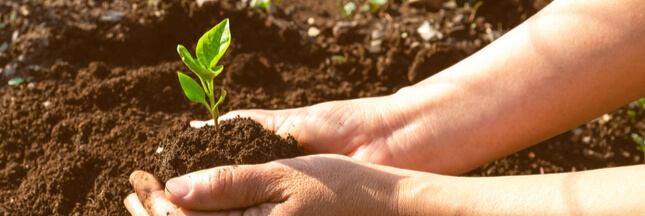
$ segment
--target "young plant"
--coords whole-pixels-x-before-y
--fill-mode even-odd
[[[267,9],[270,5],[271,4],[270,0],[251,0],[249,4],[251,8],[260,8]]]
[[[381,6],[386,4],[387,2],[387,0],[370,0],[370,1],[372,8],[372,12],[374,13],[378,12]]]
[[[201,86],[194,80],[190,77],[180,72],[177,72],[180,83],[183,90],[188,99],[195,102],[204,104],[211,114],[213,118],[216,130],[219,132],[218,118],[219,114],[218,106],[225,98],[227,92],[222,87],[219,99],[215,102],[215,89],[213,80],[223,71],[223,65],[217,65],[219,60],[223,55],[229,46],[231,41],[231,37],[228,19],[225,19],[203,35],[197,43],[196,52],[197,59],[194,59],[184,46],[178,45],[177,50],[182,60],[189,68],[194,73],[195,73],[201,82]]]
[[[633,141],[637,143],[640,146],[638,147],[644,154],[644,159],[645,157],[645,139],[639,135],[635,133],[632,133],[631,136]]]
[[[350,16],[357,7],[355,3],[353,2],[349,2],[343,6],[341,3],[340,8],[342,12],[344,17],[346,18]]]

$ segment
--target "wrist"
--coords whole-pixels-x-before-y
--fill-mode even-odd
[[[422,176],[413,177],[400,181],[399,186],[399,196],[398,205],[399,215],[450,215],[463,214],[467,212],[469,208],[464,208],[466,201],[465,197],[460,196],[461,192],[458,186],[462,178],[458,177],[445,176],[426,173],[422,173]]]

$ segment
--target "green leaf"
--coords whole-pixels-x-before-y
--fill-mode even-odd
[[[180,72],[177,72],[180,83],[183,90],[188,99],[194,102],[202,103],[206,103],[204,91],[200,85],[190,77]]]
[[[628,116],[630,116],[632,118],[636,118],[637,113],[633,110],[627,110],[627,112],[626,112]]]
[[[632,133],[631,136],[634,142],[635,142],[641,146],[645,146],[645,139],[637,134],[636,133]]]
[[[14,78],[8,81],[8,85],[15,85],[20,84],[24,82],[24,79],[20,78]]]
[[[218,105],[222,102],[223,102],[227,94],[227,93],[222,87],[220,97],[216,103],[212,108],[213,110],[217,109]]]
[[[387,0],[370,0],[370,2],[374,5],[381,6],[387,3]]]
[[[349,17],[357,7],[355,3],[353,2],[348,2],[348,3],[341,7],[344,17]]]
[[[270,0],[251,0],[250,4],[249,4],[251,8],[254,8],[259,7],[265,9],[269,7],[270,5]],[[279,4],[278,2],[277,4]]]
[[[231,41],[231,37],[228,19],[225,19],[202,36],[198,41],[196,50],[197,56],[199,62],[204,68],[209,69],[213,69],[219,60],[225,52],[229,46]]]
[[[213,70],[215,75],[215,77],[219,75],[223,70],[223,65],[218,65],[220,66],[216,66]]]
[[[189,68],[192,72],[196,74],[203,80],[212,80],[215,76],[215,74],[211,71],[207,69],[200,64],[195,61],[192,56],[184,46],[178,44],[177,49],[178,53],[180,56],[182,60]]]

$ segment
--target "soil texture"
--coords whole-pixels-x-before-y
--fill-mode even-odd
[[[186,129],[175,136],[171,136],[163,142],[163,147],[157,150],[156,163],[159,167],[155,174],[161,181],[165,182],[171,178],[192,172],[213,167],[227,165],[254,164],[264,163],[280,159],[291,158],[303,155],[303,151],[294,138],[290,136],[285,139],[265,129],[258,123],[248,118],[237,118],[223,121],[220,126],[220,133],[216,131],[214,126],[207,126],[196,130],[185,125]]]

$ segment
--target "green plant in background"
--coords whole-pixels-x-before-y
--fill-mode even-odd
[[[371,10],[370,9],[370,6],[367,4],[365,4],[361,6],[360,10],[364,12],[367,11]]]
[[[218,105],[224,100],[227,92],[222,87],[219,100],[215,101],[215,90],[213,82],[214,78],[218,76],[223,70],[223,65],[217,65],[219,60],[226,51],[229,46],[231,41],[231,37],[228,19],[225,19],[203,35],[197,43],[196,52],[197,59],[193,59],[191,55],[184,46],[178,45],[177,50],[183,62],[188,66],[191,71],[197,75],[201,82],[201,86],[194,80],[190,77],[180,72],[177,72],[181,86],[185,94],[191,101],[204,104],[211,114],[214,120],[216,131],[219,131],[218,119],[219,115]],[[208,102],[206,99],[208,96]]]
[[[342,12],[344,17],[346,18],[350,16],[357,7],[355,3],[353,2],[349,2],[343,6],[341,3],[340,8]]]
[[[639,107],[635,109],[637,110],[628,109],[626,112],[626,114],[632,118],[632,120],[635,120],[639,113],[643,113],[641,112],[645,111],[645,98],[641,98],[637,100],[637,102],[639,105]]]
[[[473,23],[476,14],[479,8],[483,5],[483,1],[479,1],[474,4],[476,5],[474,5],[469,18],[469,22]]]
[[[638,147],[642,152],[643,150],[644,156],[644,160],[645,158],[645,139],[639,135],[635,133],[632,133],[631,136],[633,141],[637,143],[639,145]]]
[[[251,8],[261,8],[265,9],[269,7],[271,2],[269,1],[271,0],[251,0],[249,4]]]
[[[8,85],[13,86],[11,85],[16,85],[21,84],[26,82],[30,82],[34,79],[33,78],[32,76],[29,76],[25,79],[19,77],[13,78],[8,81]]]
[[[18,14],[15,13],[11,14],[9,21],[11,27],[13,28],[16,24],[17,15]]]
[[[378,12],[381,6],[382,6],[387,3],[387,0],[370,0],[372,11],[374,13]]]

